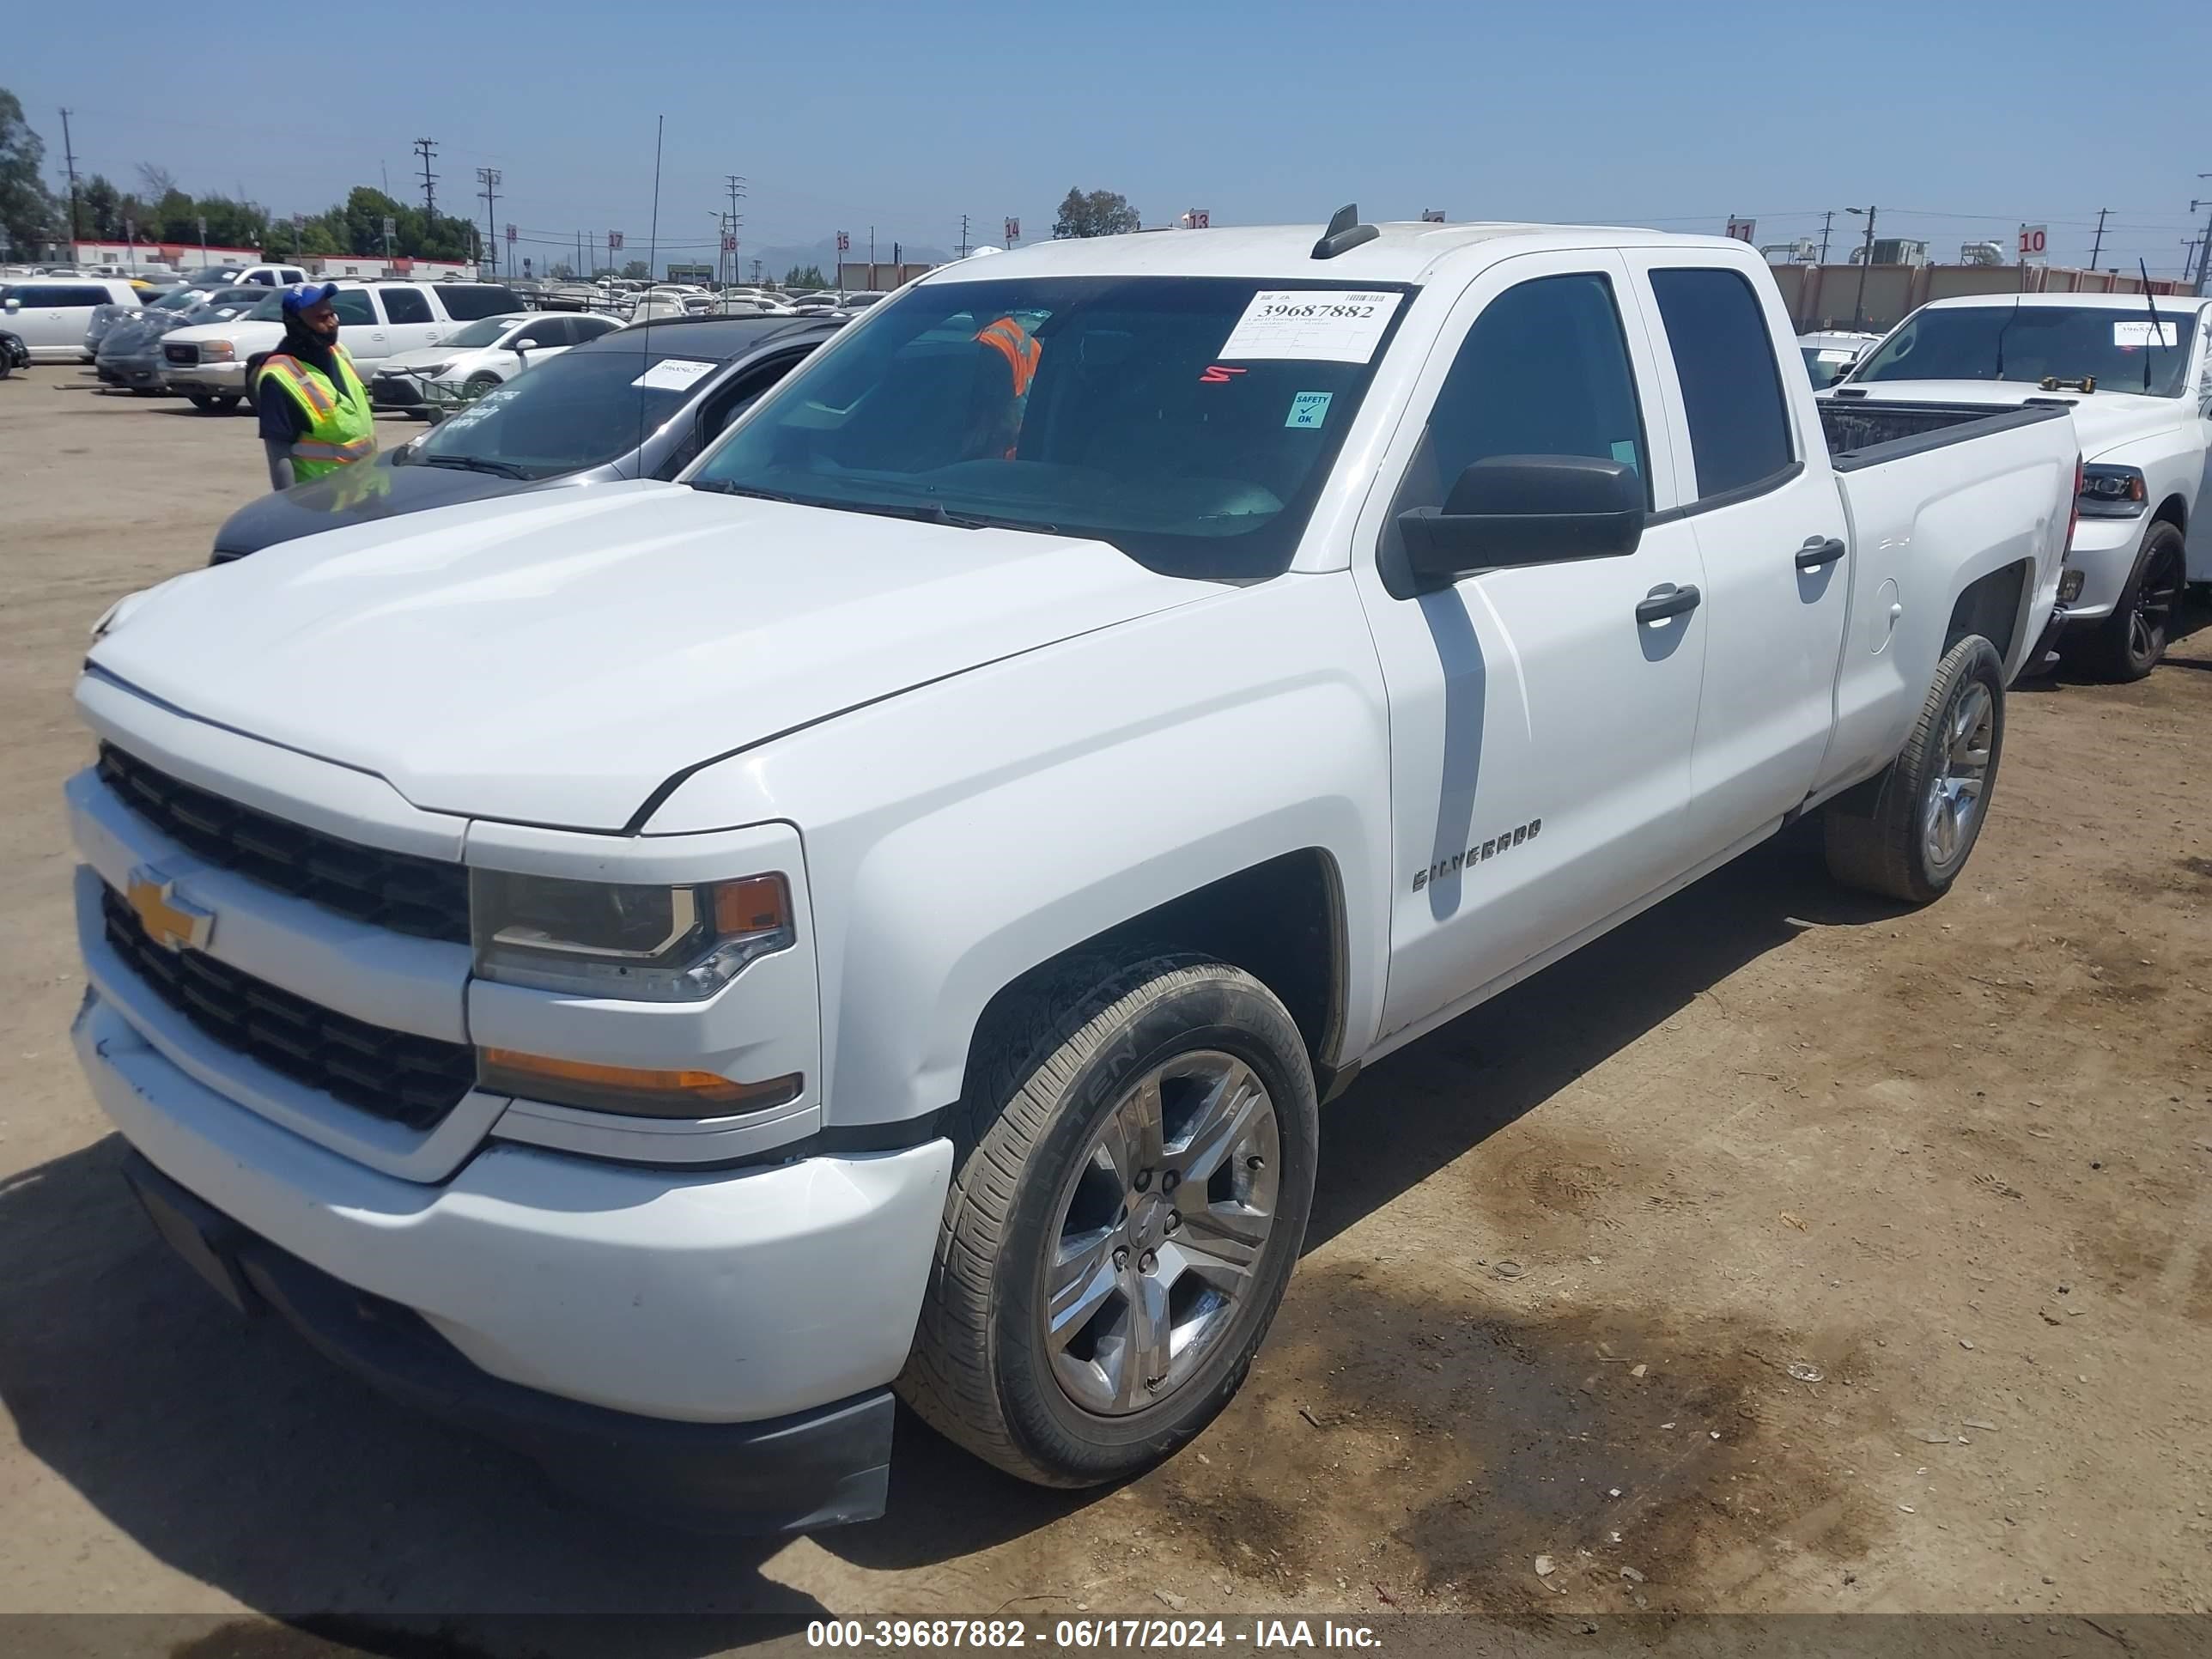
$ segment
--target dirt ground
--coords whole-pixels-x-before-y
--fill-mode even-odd
[[[1,1613],[100,1609],[246,1619],[500,1611],[999,1613],[1475,1609],[1510,1618],[1614,1611],[2203,1612],[2212,1602],[2212,633],[2133,689],[2051,682],[2015,694],[1993,817],[1966,878],[1943,903],[1912,915],[1838,893],[1802,836],[1773,844],[1373,1070],[1325,1114],[1322,1185],[1304,1263],[1243,1397],[1184,1456],[1115,1492],[1047,1495],[995,1476],[904,1421],[889,1518],[805,1539],[733,1542],[658,1534],[549,1495],[525,1468],[386,1405],[270,1323],[238,1321],[160,1246],[117,1179],[118,1146],[82,1083],[64,1037],[79,996],[60,784],[90,753],[67,699],[88,624],[113,597],[201,562],[221,517],[264,483],[251,422],[92,391],[76,369],[39,368],[0,387],[0,1169]]]

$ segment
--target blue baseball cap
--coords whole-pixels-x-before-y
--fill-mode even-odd
[[[284,313],[295,313],[312,307],[327,299],[337,290],[337,283],[304,283],[289,285],[283,290],[281,305]]]

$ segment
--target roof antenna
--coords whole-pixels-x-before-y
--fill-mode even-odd
[[[1312,247],[1311,257],[1317,260],[1332,258],[1379,236],[1379,231],[1373,226],[1360,222],[1357,205],[1346,204],[1337,210],[1329,222],[1323,234]]]

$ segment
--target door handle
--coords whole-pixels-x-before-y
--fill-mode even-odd
[[[1652,623],[1693,611],[1701,603],[1701,591],[1694,585],[1676,586],[1664,583],[1653,590],[1635,606],[1635,615],[1639,623]]]
[[[1841,560],[1847,552],[1847,546],[1841,539],[1815,536],[1808,538],[1796,555],[1796,568],[1802,572],[1809,572]]]

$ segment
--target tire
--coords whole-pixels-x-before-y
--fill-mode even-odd
[[[1242,970],[1201,957],[1135,954],[1075,960],[1043,976],[983,1035],[954,1128],[956,1165],[911,1356],[896,1387],[912,1408],[938,1431],[988,1463],[1037,1485],[1078,1488],[1123,1479],[1164,1460],[1199,1433],[1237,1393],[1275,1313],[1298,1255],[1310,1207],[1316,1158],[1317,1106],[1306,1048],[1287,1010],[1261,982]],[[1158,1168],[1116,1176],[1136,1158],[1114,1159],[1112,1131],[1142,1119],[1139,1084],[1156,1077]],[[1057,1338],[1049,1328],[1052,1266],[1075,1260],[1092,1264],[1080,1279]],[[1182,1352],[1137,1353],[1136,1333],[1166,1328],[1184,1339]],[[1234,1098],[1243,1109],[1212,1115],[1216,1103]],[[1243,1136],[1218,1128],[1231,1121],[1252,1126]]]
[[[189,401],[195,408],[208,413],[228,413],[240,403],[240,399],[237,394],[193,392],[186,394]]]
[[[469,376],[465,383],[468,386],[482,388],[486,391],[501,384],[501,377],[495,374],[480,372]]]
[[[1915,904],[1930,903],[1948,891],[1967,861],[1985,818],[2001,761],[2005,718],[2004,666],[1995,647],[1981,635],[1971,635],[1954,643],[1939,665],[1926,701],[1902,751],[1881,774],[1830,804],[1824,811],[1825,855],[1832,876],[1847,886]],[[1948,831],[1937,822],[1940,790],[1950,820]]]
[[[2110,618],[2092,635],[2087,665],[2103,680],[2125,684],[2146,678],[2162,658],[2171,635],[2172,614],[2185,586],[2184,536],[2175,526],[2162,521],[2153,524]]]

